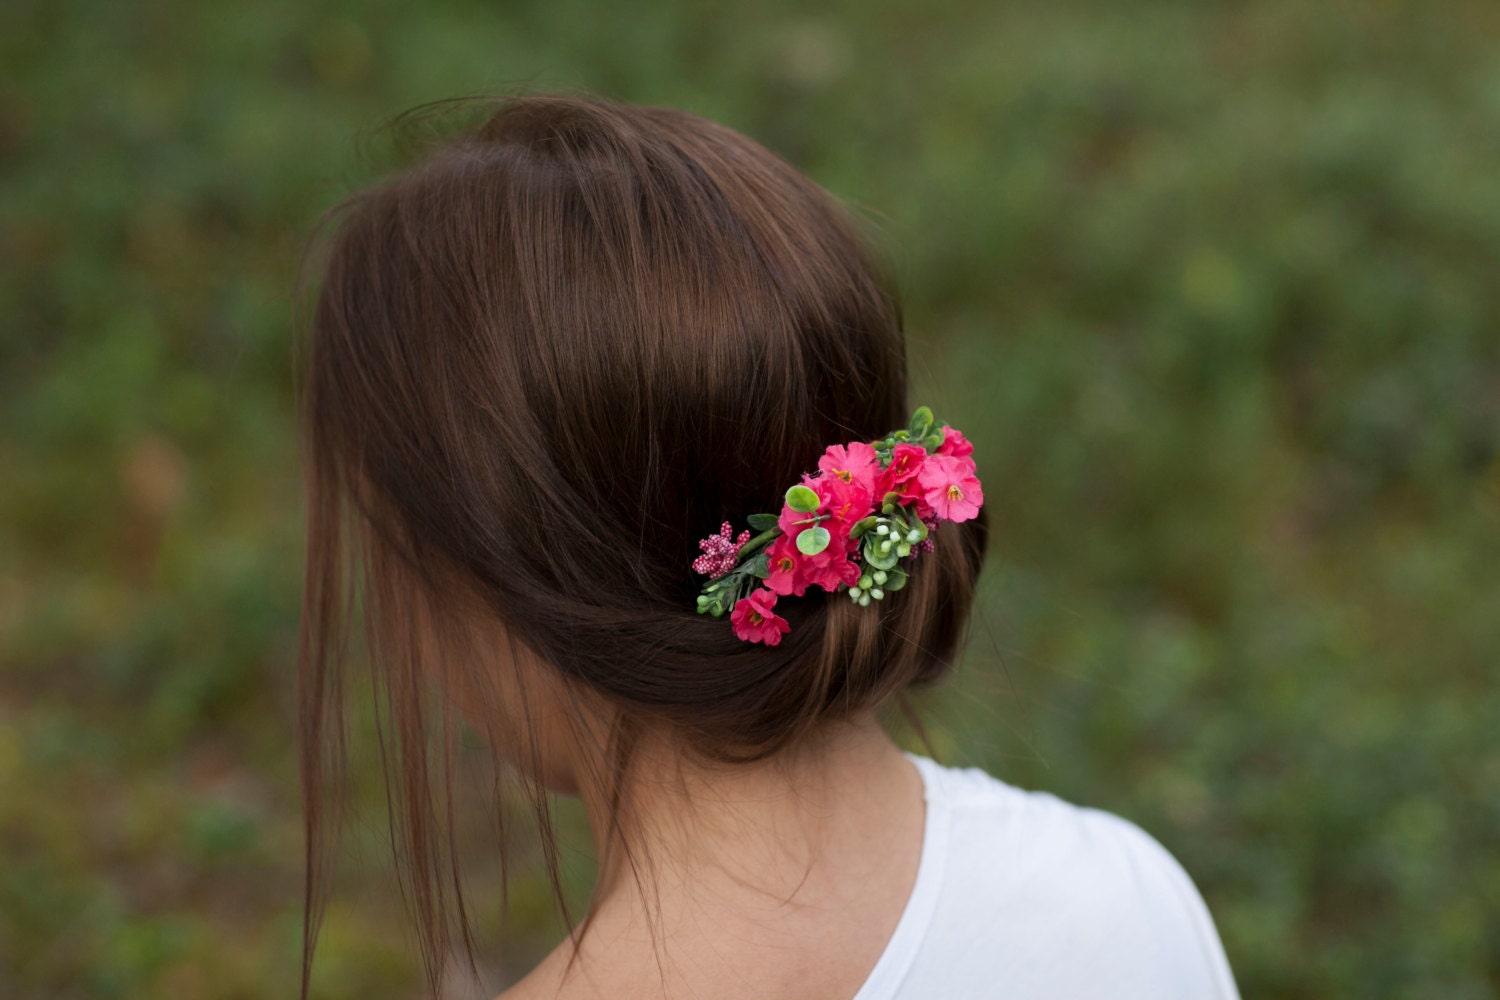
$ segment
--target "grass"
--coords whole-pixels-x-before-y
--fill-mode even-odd
[[[68,998],[285,996],[295,980],[300,894],[300,819],[289,745],[301,534],[288,301],[301,244],[321,211],[381,169],[380,120],[421,101],[491,89],[573,87],[699,111],[757,137],[873,216],[887,237],[904,285],[919,394],[976,441],[997,531],[972,640],[951,684],[927,705],[944,757],[1133,818],[1181,858],[1209,901],[1244,995],[1490,998],[1500,994],[1500,613],[1500,168],[1500,14],[1488,4],[1100,3],[755,5],[527,3],[36,3],[0,11],[0,235],[7,262],[0,288],[0,825],[0,994]],[[355,768],[362,810],[318,965],[318,996],[410,997],[416,977],[384,851],[376,759],[365,740]],[[484,916],[490,986],[523,969],[556,930],[543,880],[519,884],[509,925]]]

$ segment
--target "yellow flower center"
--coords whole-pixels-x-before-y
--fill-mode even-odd
[[[947,489],[947,497],[950,501],[954,501],[962,499],[963,495],[962,491],[957,484],[952,484]]]

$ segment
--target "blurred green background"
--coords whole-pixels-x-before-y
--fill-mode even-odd
[[[383,166],[379,121],[420,101],[512,87],[586,87],[624,100],[685,106],[760,138],[838,194],[878,212],[905,289],[919,394],[976,441],[996,531],[973,640],[952,684],[926,705],[941,757],[1133,818],[1179,856],[1206,896],[1245,996],[1500,997],[1500,8],[1492,2],[1030,3],[478,3],[10,0],[0,6],[0,318],[0,996],[23,998],[285,997],[294,989],[300,913],[300,815],[291,750],[292,680],[301,552],[289,299],[301,244],[321,211]],[[414,997],[419,988],[385,847],[378,767],[367,731],[356,734],[356,819],[317,969],[318,997]],[[524,876],[503,929],[490,899],[479,904],[486,990],[523,971],[557,930],[543,879]],[[568,854],[575,893],[587,880],[586,858]]]

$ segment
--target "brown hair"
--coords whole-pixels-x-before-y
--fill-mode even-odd
[[[879,257],[836,200],[780,158],[737,132],[683,111],[570,96],[528,96],[485,103],[483,120],[336,208],[308,343],[302,401],[308,542],[300,656],[300,737],[308,854],[303,992],[305,997],[336,831],[328,809],[343,766],[343,687],[357,602],[379,691],[400,866],[433,990],[454,934],[473,955],[452,846],[453,722],[422,707],[424,688],[437,676],[452,690],[481,691],[498,661],[480,626],[502,626],[513,658],[543,665],[568,690],[596,696],[616,709],[601,781],[618,792],[636,737],[647,728],[673,734],[685,752],[720,763],[764,759],[828,721],[880,703],[946,671],[968,613],[986,542],[986,519],[942,526],[902,590],[865,609],[815,589],[778,605],[793,627],[778,647],[740,642],[726,620],[695,614],[697,541],[728,520],[739,528],[751,512],[779,510],[781,494],[833,443],[877,438],[907,422],[906,363],[900,308]],[[516,748],[516,722],[489,711],[481,723],[490,746]],[[546,797],[532,788],[545,830]]]

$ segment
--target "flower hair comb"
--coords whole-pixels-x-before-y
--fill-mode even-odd
[[[906,585],[907,572],[899,563],[933,547],[929,535],[944,521],[960,522],[975,518],[984,500],[972,457],[973,447],[960,431],[936,420],[924,405],[915,411],[908,426],[875,441],[831,445],[819,460],[818,470],[787,490],[781,514],[757,513],[747,518],[751,528],[734,537],[731,523],[724,522],[719,532],[698,542],[702,552],[691,568],[709,578],[697,599],[697,611],[719,617],[729,610],[735,634],[742,640],[776,645],[791,626],[773,610],[779,596],[802,596],[811,585],[833,592],[845,587],[855,603],[863,607]]]

